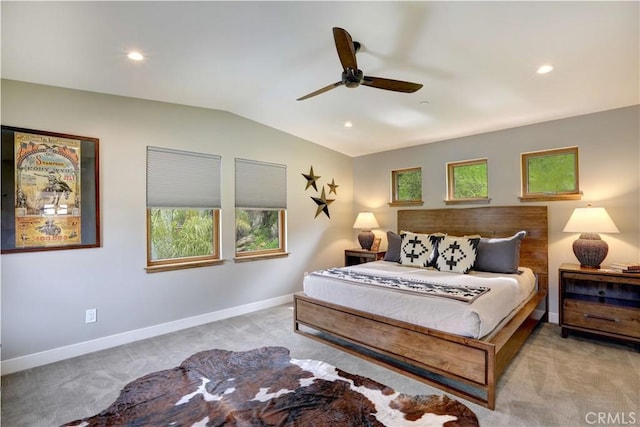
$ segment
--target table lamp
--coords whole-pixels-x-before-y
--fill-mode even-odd
[[[359,213],[353,226],[354,229],[362,229],[358,235],[358,240],[360,244],[362,249],[370,250],[374,240],[374,234],[370,229],[379,227],[377,220],[372,212],[363,212]]]
[[[589,205],[585,208],[576,208],[572,214],[563,230],[565,232],[581,233],[578,239],[573,242],[573,252],[583,268],[588,268],[597,269],[606,257],[608,252],[608,244],[600,237],[598,233],[619,233],[618,229],[605,209],[601,207],[592,207]]]

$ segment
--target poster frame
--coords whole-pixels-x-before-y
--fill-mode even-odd
[[[1,239],[1,254],[72,249],[94,248],[101,246],[99,179],[99,139],[97,138],[1,125],[2,136],[1,143]],[[18,190],[16,180],[16,150],[15,133],[22,133],[34,135],[38,137],[51,137],[54,142],[59,138],[61,142],[55,146],[64,146],[64,139],[79,141],[79,205],[80,209],[79,242],[70,242],[56,240],[40,242],[36,245],[19,246],[16,240],[17,208]],[[47,216],[42,212],[41,217]]]

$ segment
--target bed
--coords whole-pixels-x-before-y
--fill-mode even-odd
[[[448,331],[423,325],[412,319],[404,319],[354,307],[352,299],[344,303],[319,295],[313,297],[301,292],[294,295],[294,331],[404,374],[491,409],[495,409],[497,382],[503,372],[539,322],[547,319],[548,267],[548,231],[546,206],[506,206],[493,207],[398,210],[397,229],[426,234],[440,232],[452,236],[480,235],[486,238],[506,238],[525,230],[526,236],[520,241],[519,265],[533,276],[535,289],[527,294],[523,300],[490,330],[479,331],[476,338],[458,330]],[[377,268],[374,262],[355,271],[362,273]],[[475,304],[492,293],[478,296]]]

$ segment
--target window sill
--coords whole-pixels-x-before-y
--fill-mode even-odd
[[[392,207],[403,206],[421,206],[425,203],[421,200],[416,200],[418,201],[398,201],[390,202],[389,201],[388,206]]]
[[[220,259],[216,260],[197,261],[189,262],[168,264],[164,264],[151,266],[147,266],[145,269],[147,273],[154,273],[159,272],[179,270],[191,268],[205,267],[210,266],[219,265],[223,264],[225,260]]]
[[[539,195],[534,195],[520,196],[519,199],[522,202],[554,201],[577,200],[581,200],[582,194],[548,194],[550,195],[541,194]]]
[[[488,204],[492,201],[491,200],[490,198],[471,198],[467,199],[462,199],[444,200],[444,203],[447,205],[474,204]]]
[[[280,258],[284,258],[289,256],[289,252],[278,252],[280,253],[275,253],[255,255],[239,256],[233,258],[235,263],[249,262],[262,260],[269,259]]]

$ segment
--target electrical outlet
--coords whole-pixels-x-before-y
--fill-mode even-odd
[[[97,309],[93,308],[94,309],[88,309],[86,310],[85,319],[86,324],[98,322],[97,321]]]

